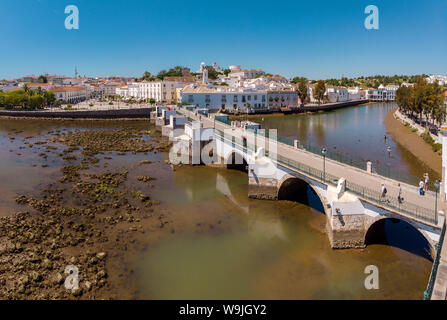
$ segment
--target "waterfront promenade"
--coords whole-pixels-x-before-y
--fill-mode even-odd
[[[65,110],[57,108],[41,110],[0,110],[0,116],[18,118],[31,118],[54,119],[133,119],[148,119],[152,110],[152,107],[128,108],[105,108],[78,109],[70,110]]]

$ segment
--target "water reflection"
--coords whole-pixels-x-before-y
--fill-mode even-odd
[[[203,167],[183,167],[175,171],[173,182],[178,190],[188,186],[193,189],[193,199],[201,199],[201,202],[167,204],[172,211],[191,216],[205,217],[225,215],[232,219],[225,220],[223,229],[215,229],[207,234],[201,233],[184,233],[151,246],[142,256],[136,267],[136,278],[142,298],[171,299],[351,299],[383,299],[392,298],[421,299],[432,264],[414,252],[384,244],[372,244],[364,250],[331,250],[325,231],[326,218],[321,212],[301,203],[290,201],[272,201],[254,200],[247,198],[247,174],[238,171]],[[373,292],[364,288],[364,268],[371,264],[377,265],[381,273],[381,290]],[[387,236],[395,233],[391,224],[386,230]],[[414,238],[414,233],[410,232],[402,236]],[[306,189],[309,197],[316,197],[314,193]],[[421,245],[416,238],[414,246]]]
[[[220,173],[217,173],[216,178],[216,189],[224,195],[237,207],[243,212],[248,215],[249,213],[249,206],[243,205],[238,202],[232,194],[232,193],[226,180]]]

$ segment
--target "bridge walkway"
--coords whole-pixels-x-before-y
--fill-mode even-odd
[[[278,162],[294,167],[300,166],[314,169],[322,172],[325,166],[325,177],[321,177],[326,183],[336,184],[335,180],[341,177],[345,178],[347,182],[347,188],[361,198],[395,212],[398,212],[415,220],[441,230],[445,217],[435,214],[435,206],[438,210],[444,210],[444,203],[438,193],[438,198],[433,191],[428,191],[424,196],[420,196],[418,187],[375,174],[328,158],[324,160],[322,156],[279,142],[278,141],[276,154]],[[203,127],[214,128],[221,131],[232,128],[231,126],[220,121],[203,116],[199,117],[189,110],[182,109],[178,110],[192,120],[200,121]],[[268,151],[268,139],[260,135],[255,135],[257,145],[265,146]],[[401,183],[403,201],[400,205],[397,200],[398,188],[398,183]],[[380,198],[381,187],[382,183],[386,186],[388,192],[385,199]],[[247,130],[247,135],[253,134]],[[437,197],[437,205],[434,204]]]

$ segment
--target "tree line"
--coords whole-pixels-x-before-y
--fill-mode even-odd
[[[291,82],[297,84],[296,90],[301,102],[301,106],[304,106],[305,103],[309,102],[309,94],[308,79],[304,77],[295,77]],[[324,80],[318,80],[315,85],[313,95],[316,100],[317,100],[319,104],[323,101],[324,101],[326,90],[326,84]]]
[[[434,83],[427,83],[425,79],[421,75],[413,86],[401,86],[396,93],[396,102],[401,110],[414,117],[415,114],[419,116],[419,121],[421,125],[423,124],[422,117],[424,114],[428,120],[433,122],[433,124],[437,123],[440,125],[445,122],[446,114],[445,97],[443,87],[436,82]]]
[[[331,86],[352,87],[360,87],[364,89],[369,88],[378,88],[381,84],[385,86],[390,85],[396,85],[400,86],[404,83],[416,83],[419,77],[427,78],[427,75],[423,74],[421,75],[397,75],[389,76],[381,75],[367,76],[363,76],[352,78],[342,77],[341,79],[337,79],[333,78],[324,80],[326,84]],[[297,84],[303,77],[294,77],[290,82]],[[308,81],[312,84],[315,84],[319,81],[315,80]]]
[[[162,70],[155,75],[152,75],[149,71],[145,71],[142,77],[136,79],[134,80],[141,81],[153,81],[162,80],[166,77],[179,77],[183,76],[183,70],[188,68],[181,66],[176,66],[167,70]],[[209,80],[216,80],[219,75],[228,75],[230,72],[229,68],[222,71],[224,72],[218,72],[211,66],[204,66],[208,71],[208,76]],[[191,73],[192,76],[198,75],[201,73]]]
[[[39,86],[39,88],[35,90],[30,89],[26,84],[22,89],[15,90],[4,92],[0,91],[0,105],[7,108],[11,108],[19,106],[23,108],[36,109],[40,109],[46,107],[52,106],[56,104],[56,100],[54,92],[42,90]]]

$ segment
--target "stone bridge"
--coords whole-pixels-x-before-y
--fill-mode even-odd
[[[187,117],[188,122],[179,134],[174,134],[175,140],[184,142],[184,148],[188,148],[189,158],[195,165],[203,162],[217,164],[247,172],[249,189],[248,196],[252,198],[274,200],[293,200],[311,190],[317,195],[320,200],[327,219],[327,232],[332,248],[362,248],[366,246],[369,235],[374,225],[385,219],[397,219],[407,222],[422,234],[433,249],[435,244],[439,241],[441,230],[444,223],[444,199],[429,190],[425,196],[419,196],[418,187],[400,182],[404,199],[402,203],[397,202],[398,181],[364,170],[341,163],[307,151],[297,146],[291,146],[277,141],[275,137],[266,138],[261,130],[256,131],[232,126],[224,121],[218,121],[215,117],[201,116],[184,109],[180,109],[176,112]],[[381,183],[387,187],[388,192],[385,198],[381,197]]]

